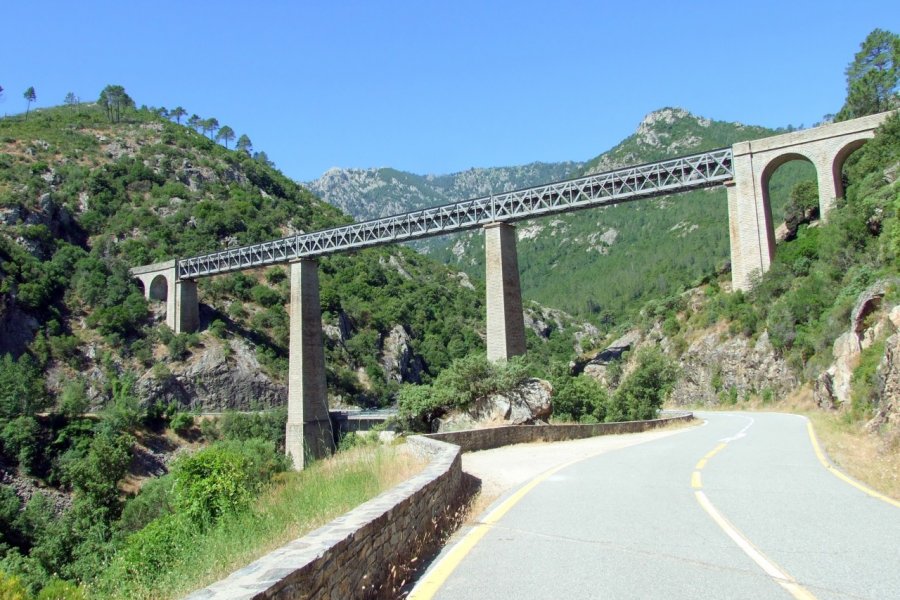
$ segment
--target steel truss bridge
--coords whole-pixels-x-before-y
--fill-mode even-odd
[[[492,223],[506,223],[589,208],[609,205],[719,185],[733,178],[732,148],[723,148],[693,155],[615,170],[603,173],[435,207],[315,232],[298,234],[272,241],[234,248],[177,260],[177,278],[183,280],[309,258],[380,245],[401,242],[479,228]]]

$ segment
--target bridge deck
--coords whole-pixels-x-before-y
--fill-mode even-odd
[[[473,229],[495,222],[510,222],[675,193],[721,184],[733,177],[732,148],[723,148],[693,155],[631,167],[583,177],[401,214],[310,233],[299,234],[272,241],[209,253],[177,261],[179,279],[189,279],[337,253],[350,250],[429,237]]]

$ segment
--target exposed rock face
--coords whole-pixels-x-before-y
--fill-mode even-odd
[[[640,331],[636,330],[632,330],[613,342],[597,355],[589,362],[585,365],[583,373],[597,380],[605,386],[610,387],[612,383],[609,376],[609,368],[614,363],[622,360],[624,353],[629,351],[641,341],[642,337]]]
[[[245,410],[284,405],[287,397],[287,388],[284,383],[271,380],[264,372],[253,352],[242,339],[235,339],[228,341],[232,356],[227,356],[225,347],[219,344],[211,345],[195,355],[191,362],[173,366],[171,376],[159,381],[150,370],[137,381],[137,392],[143,402],[180,403],[187,409],[198,409],[204,412],[218,412],[226,409]]]
[[[421,383],[421,374],[425,368],[424,361],[412,351],[409,333],[404,326],[397,324],[384,339],[382,344],[381,365],[389,379],[400,382]]]
[[[579,354],[583,352],[584,347],[592,346],[600,337],[600,332],[595,326],[589,323],[576,321],[574,317],[563,311],[551,308],[533,302],[524,308],[523,315],[525,328],[532,330],[537,336],[546,340],[551,336],[554,330],[562,331],[568,326],[574,327],[574,351]]]
[[[900,321],[900,313],[896,309],[889,313],[881,309],[885,294],[890,286],[900,284],[895,278],[877,282],[861,293],[851,314],[849,329],[835,340],[833,347],[834,362],[828,369],[819,375],[814,385],[814,398],[819,406],[826,409],[836,409],[850,401],[851,387],[853,372],[859,362],[860,354],[878,340],[896,330]],[[885,360],[889,351],[886,347]]]
[[[799,384],[799,380],[785,361],[777,357],[767,333],[763,333],[755,342],[742,336],[730,337],[722,341],[719,332],[712,331],[692,343],[682,357],[680,363],[682,377],[676,384],[670,396],[672,402],[679,405],[695,403],[713,404],[719,401],[718,393],[734,388],[740,398],[769,389],[777,396],[786,394]]]
[[[895,333],[885,341],[885,354],[878,368],[879,387],[877,396],[881,399],[875,415],[867,424],[867,429],[872,432],[879,432],[885,430],[892,430],[894,438],[900,439],[900,333]],[[900,305],[893,312],[900,316]]]
[[[551,398],[552,388],[549,382],[538,379],[528,379],[519,388],[507,394],[496,394],[477,401],[464,410],[451,413],[435,421],[436,431],[441,432],[505,425],[533,424],[538,421],[544,421],[550,417],[552,410]]]
[[[33,340],[35,333],[40,327],[39,322],[33,317],[20,310],[12,299],[5,295],[0,295],[0,357],[8,353],[16,357],[23,353],[27,345]]]

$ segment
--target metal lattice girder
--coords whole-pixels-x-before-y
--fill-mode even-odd
[[[384,244],[400,242],[472,229],[496,222],[510,222],[691,190],[720,184],[733,178],[731,147],[689,156],[611,171],[589,176],[411,212],[310,233],[299,234],[277,240],[202,255],[177,261],[179,279],[188,279],[319,256]]]

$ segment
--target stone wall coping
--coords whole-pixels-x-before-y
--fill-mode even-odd
[[[656,428],[670,423],[682,421],[687,422],[693,420],[693,413],[689,411],[663,411],[659,418],[651,420],[588,424],[561,424],[511,425],[480,429],[474,429],[428,434],[425,437],[446,442],[460,446],[463,452],[473,452],[522,443],[563,441],[612,434],[633,433]]]

